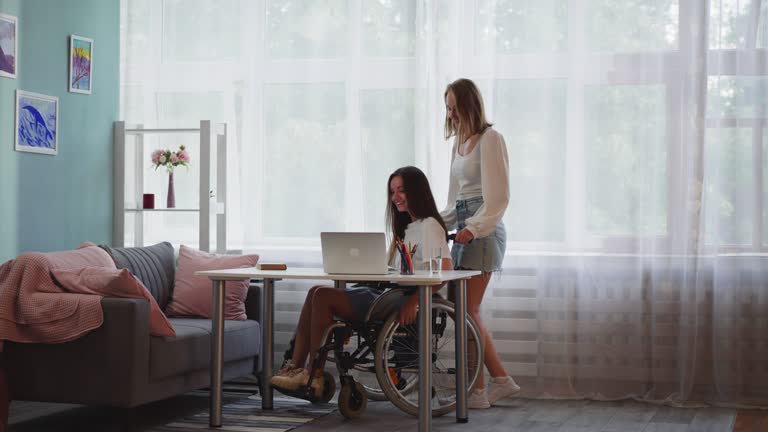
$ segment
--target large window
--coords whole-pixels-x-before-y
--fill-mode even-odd
[[[275,59],[330,58],[344,57],[349,50],[348,30],[350,10],[348,0],[320,0],[309,2],[286,0],[266,0],[266,36],[264,41],[268,58]]]
[[[558,52],[565,51],[566,47],[568,2],[563,0],[542,0],[533,2],[522,0],[501,0],[497,1],[479,0],[476,16],[477,33],[476,44],[478,49],[488,46],[494,46],[499,54],[512,54],[542,52]]]
[[[415,163],[414,96],[414,89],[391,89],[389,90],[362,90],[360,97],[360,141],[362,145],[362,152],[360,160],[353,162],[359,165],[364,173],[365,182],[361,192],[364,211],[362,229],[379,232],[385,224],[385,202],[388,192],[386,181],[391,173],[400,166]]]
[[[705,150],[705,190],[704,201],[706,235],[708,243],[735,250],[761,249],[766,242],[765,231],[765,216],[768,212],[768,204],[766,200],[765,171],[766,135],[768,98],[768,78],[751,76],[713,76],[708,79],[707,136]]]
[[[344,229],[343,206],[328,205],[328,203],[342,203],[346,202],[345,185],[349,180],[345,174],[348,162],[344,156],[348,152],[346,124],[347,112],[344,102],[345,88],[343,83],[314,83],[310,84],[271,84],[264,87],[265,125],[264,159],[259,168],[264,170],[264,181],[260,186],[264,202],[269,204],[269,211],[263,212],[263,232],[266,237],[311,237],[322,231]]]
[[[480,83],[490,120],[505,137],[510,157],[510,205],[505,217],[510,251],[626,252],[645,240],[668,250],[672,241],[689,235],[691,209],[701,199],[701,235],[708,246],[739,250],[761,250],[768,241],[766,114],[768,107],[768,0],[579,0],[473,0],[312,0],[227,0],[213,5],[201,0],[125,0],[122,4],[122,116],[130,123],[178,127],[195,124],[202,117],[230,124],[230,242],[235,248],[317,246],[318,232],[328,230],[379,230],[383,227],[387,176],[397,166],[415,164],[426,170],[441,208],[447,192],[449,146],[442,137],[443,88],[452,80],[465,75]],[[701,73],[707,90],[702,96],[690,82]],[[690,181],[698,174],[700,186]]]
[[[585,150],[587,229],[590,233],[603,236],[642,236],[666,234],[667,228],[667,155],[665,137],[665,106],[664,87],[660,85],[634,85],[630,86],[598,85],[585,88]]]
[[[619,52],[636,52],[673,50],[677,49],[679,28],[678,24],[679,10],[678,0],[586,0],[585,5],[584,16],[585,39],[588,49],[596,51]]]
[[[562,243],[565,239],[564,233],[565,211],[565,163],[566,127],[565,104],[566,90],[564,80],[498,80],[495,85],[495,116],[498,128],[506,137],[510,162],[510,208],[515,209],[506,214],[504,220],[509,240],[513,242],[541,242]]]

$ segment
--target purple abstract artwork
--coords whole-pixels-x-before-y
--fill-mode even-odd
[[[70,41],[70,56],[69,89],[71,92],[91,94],[92,78],[93,41],[93,39],[72,35]]]
[[[0,14],[0,76],[12,78],[16,78],[17,50],[17,18],[9,15]]]

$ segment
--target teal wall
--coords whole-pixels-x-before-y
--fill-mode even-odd
[[[0,12],[17,16],[19,36],[18,45],[17,79],[0,78],[0,263],[23,252],[72,249],[84,241],[111,243],[112,215],[112,123],[117,119],[119,107],[119,0],[0,0]],[[15,93],[17,89],[59,97],[58,154],[54,156],[14,151]],[[92,38],[94,42],[92,95],[68,93],[68,37],[72,34]]]

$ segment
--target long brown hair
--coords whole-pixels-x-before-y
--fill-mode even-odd
[[[452,123],[446,109],[446,114],[444,130],[445,139],[456,136],[460,144],[474,134],[481,133],[493,124],[487,121],[484,110],[483,100],[480,91],[473,81],[462,77],[447,85],[444,95],[444,102],[449,92],[453,94],[456,102],[456,110],[460,120],[458,128]]]
[[[386,218],[390,243],[390,254],[394,253],[394,238],[404,239],[407,225],[412,222],[411,213],[416,220],[432,217],[437,220],[446,233],[447,241],[447,228],[437,208],[427,177],[419,168],[412,166],[407,166],[395,170],[389,177],[387,184],[387,203]],[[390,187],[393,177],[401,176],[408,205],[409,212],[400,212],[392,201]]]

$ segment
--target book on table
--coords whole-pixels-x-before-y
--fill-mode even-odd
[[[286,270],[288,266],[284,263],[258,263],[256,267],[260,270]]]

